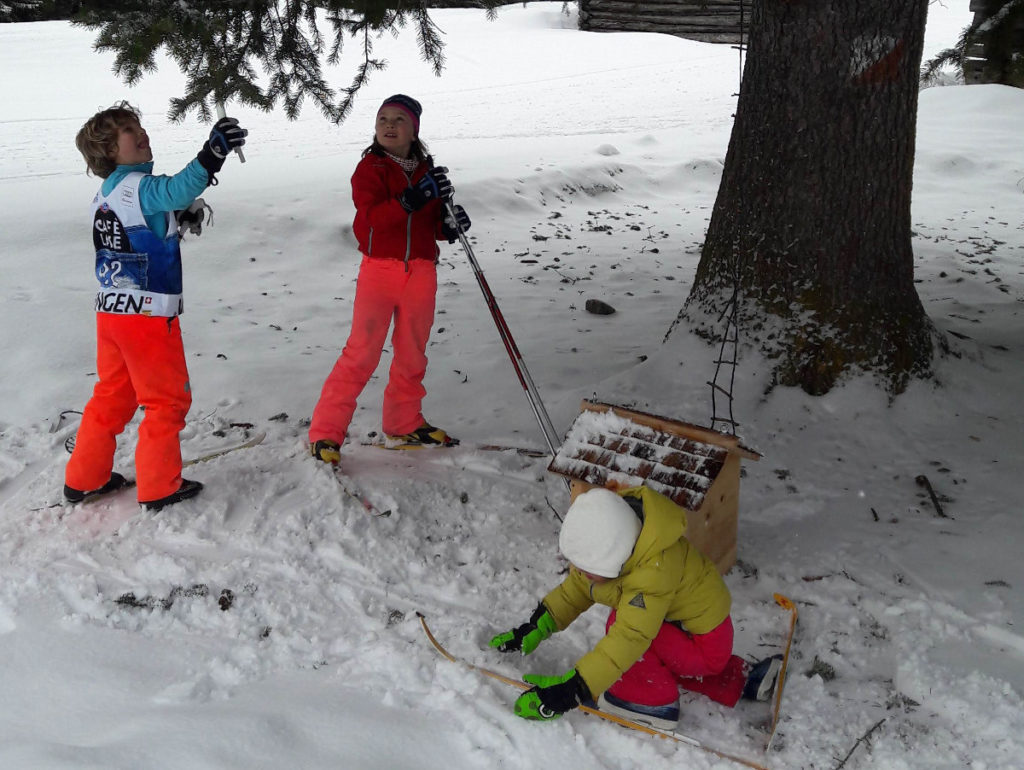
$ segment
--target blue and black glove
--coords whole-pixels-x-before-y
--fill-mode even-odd
[[[237,119],[226,117],[218,120],[212,129],[209,138],[204,144],[197,157],[200,163],[207,171],[212,184],[214,175],[220,171],[226,158],[231,152],[245,144],[248,131],[240,126]]]
[[[403,208],[409,213],[421,209],[432,200],[449,200],[455,190],[446,175],[448,168],[437,166],[432,168],[414,185],[410,186],[404,190],[398,199]]]
[[[592,700],[591,694],[586,683],[574,668],[562,676],[548,676],[528,674],[523,677],[524,681],[535,686],[522,694],[515,702],[514,711],[516,715],[526,719],[547,721],[557,718],[566,712],[575,708],[584,702]]]
[[[540,603],[527,622],[510,631],[494,636],[488,645],[502,652],[511,652],[518,651],[525,655],[532,653],[542,641],[558,630],[554,620],[544,603]]]
[[[469,217],[464,208],[460,205],[456,204],[453,208],[455,216],[453,220],[450,214],[446,211],[441,224],[442,235],[447,239],[449,243],[454,243],[458,238],[460,232],[465,233],[471,227],[471,222]]]

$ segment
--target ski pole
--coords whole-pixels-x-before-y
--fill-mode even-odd
[[[477,281],[520,382],[524,389],[552,456],[556,454],[559,444],[558,435],[549,416],[542,403],[539,394],[486,279],[464,232],[458,222],[451,199],[443,201],[447,216],[451,219],[462,247],[470,263]]]
[[[215,106],[218,119],[222,119],[226,117],[226,113],[223,101],[217,100]],[[235,147],[234,151],[236,152],[241,163],[245,163],[246,159],[241,147]]]

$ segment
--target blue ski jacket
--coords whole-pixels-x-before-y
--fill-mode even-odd
[[[96,252],[95,275],[101,287],[96,299],[96,312],[173,317],[183,312],[182,271],[175,211],[188,208],[209,181],[209,175],[197,159],[173,177],[152,175],[153,162],[118,166],[103,183],[93,202],[93,241]]]
[[[119,165],[101,185],[101,195],[108,196],[122,179],[128,174],[134,172],[141,172],[147,175],[139,184],[140,207],[150,228],[158,238],[163,239],[167,234],[167,226],[166,213],[186,209],[209,184],[209,172],[194,158],[183,170],[173,176],[157,175],[152,174],[154,163],[150,162],[134,165]]]

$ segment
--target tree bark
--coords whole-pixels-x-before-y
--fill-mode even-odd
[[[935,333],[914,288],[911,236],[911,197],[919,75],[928,0],[840,0],[755,0],[745,69],[723,175],[693,287],[681,315],[700,335],[719,340],[723,331],[717,319],[738,288],[737,314],[744,343],[754,345],[775,362],[773,384],[799,386],[811,394],[825,394],[848,371],[869,370],[881,375],[892,394],[902,392],[911,377],[930,374]]]

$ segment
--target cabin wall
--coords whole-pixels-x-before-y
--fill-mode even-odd
[[[659,32],[706,42],[734,44],[744,42],[749,35],[752,1],[747,0],[656,0],[645,2],[632,2],[628,0],[579,0],[579,28],[586,31],[637,32]]]

